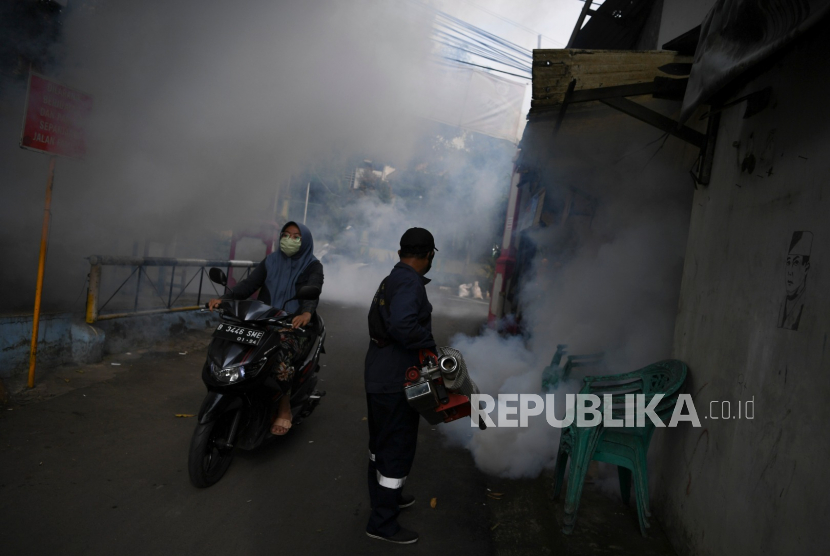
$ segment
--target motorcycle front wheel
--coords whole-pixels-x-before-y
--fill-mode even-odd
[[[234,413],[231,411],[219,416],[216,420],[203,424],[198,424],[191,439],[188,462],[189,477],[192,484],[198,488],[205,488],[213,485],[221,479],[230,465],[233,458],[233,449],[221,448],[217,445],[226,441],[233,421]]]

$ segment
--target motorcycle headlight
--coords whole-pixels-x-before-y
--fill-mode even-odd
[[[234,365],[223,367],[212,362],[210,365],[212,374],[218,381],[231,384],[247,377],[254,376],[264,367],[266,359],[264,358],[259,361],[252,363],[247,363]]]

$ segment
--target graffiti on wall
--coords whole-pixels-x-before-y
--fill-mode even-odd
[[[794,231],[792,236],[786,258],[785,289],[785,296],[780,305],[778,317],[778,328],[797,331],[802,315],[805,303],[807,278],[810,268],[810,255],[813,237],[812,231]]]

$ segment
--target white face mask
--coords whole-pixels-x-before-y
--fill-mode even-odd
[[[280,239],[280,249],[286,256],[291,257],[295,255],[300,249],[301,245],[301,238],[284,237]]]

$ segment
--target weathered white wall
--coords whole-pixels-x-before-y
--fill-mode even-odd
[[[774,98],[765,112],[743,120],[744,102],[723,111],[711,184],[695,193],[674,341],[674,356],[688,363],[691,373],[689,387],[701,416],[702,428],[685,427],[656,434],[651,456],[652,504],[681,555],[827,554],[830,536],[830,394],[830,196],[830,34],[807,37],[734,95],[734,99],[771,84]],[[794,231],[809,231],[813,234],[803,313],[797,331],[778,327],[779,307],[785,296],[786,257]],[[754,419],[715,420],[708,418],[710,402],[729,401],[734,415],[738,402],[754,399]],[[756,164],[751,173],[744,165],[753,158]],[[720,415],[720,403],[715,404],[715,417]]]
[[[659,49],[665,43],[679,36],[700,24],[705,16],[717,0],[664,0],[663,5],[661,25],[657,43]]]
[[[558,133],[554,131],[558,112],[535,115],[525,130],[519,163],[530,181],[544,188],[543,216],[546,224],[523,232],[522,247],[536,246],[518,252],[515,280],[519,283],[523,324],[533,340],[528,344],[540,359],[549,361],[558,343],[568,344],[570,353],[605,352],[609,372],[627,372],[671,356],[675,317],[694,185],[688,173],[700,150],[642,122],[597,102],[570,105]],[[634,97],[634,101],[676,118],[681,103]],[[533,261],[528,265],[528,255],[533,252]],[[525,186],[521,195],[529,196]],[[579,193],[571,196],[571,187]]]

